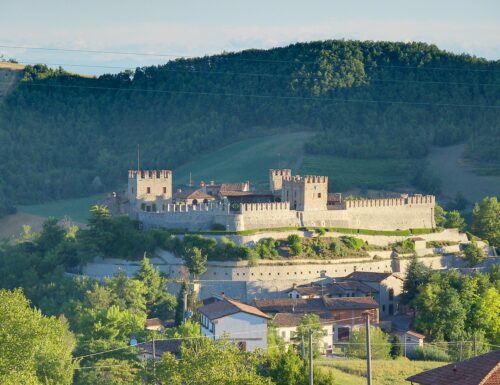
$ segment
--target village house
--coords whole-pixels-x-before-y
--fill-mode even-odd
[[[417,348],[423,348],[424,344],[425,335],[412,330],[408,330],[404,331],[395,331],[393,334],[398,336],[401,342],[402,354],[406,357],[412,357],[414,353]]]
[[[176,193],[173,198],[173,201],[178,204],[186,204],[191,205],[206,204],[215,200],[214,197],[200,190],[185,190]]]
[[[417,374],[406,379],[413,385],[496,385],[500,384],[500,350],[496,350],[479,356],[433,369]]]
[[[311,283],[307,285],[295,286],[290,289],[287,293],[289,298],[320,298],[324,296],[331,298],[354,297],[374,297],[378,294],[377,290],[361,282],[353,280],[348,280],[336,281],[332,279],[332,282],[319,281]]]
[[[200,314],[201,335],[206,336],[215,340],[224,337],[236,342],[242,351],[253,351],[258,348],[263,350],[267,350],[267,323],[270,317],[257,308],[223,296],[216,298],[214,297],[198,310]]]
[[[352,281],[357,281],[369,286],[376,290],[375,300],[377,301],[380,307],[380,317],[382,318],[398,314],[400,310],[400,300],[403,289],[403,278],[398,274],[387,272],[387,273],[355,271],[345,277],[345,280]],[[339,282],[343,279],[336,279]]]
[[[317,314],[323,327],[327,334],[323,341],[323,350],[327,351],[332,348],[335,343],[347,342],[350,338],[351,332],[364,325],[364,314],[368,312],[371,323],[377,325],[379,322],[379,316],[378,305],[374,299],[370,297],[338,298],[331,298],[324,296],[320,298],[283,298],[260,300],[254,300],[254,305],[264,312],[274,314],[274,321],[277,327],[278,334],[288,343],[292,341],[298,325],[305,314]]]

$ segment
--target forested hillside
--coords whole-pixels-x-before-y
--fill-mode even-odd
[[[481,161],[500,161],[500,124],[500,63],[441,51],[436,46],[419,43],[408,44],[383,42],[326,41],[300,44],[268,50],[251,50],[201,58],[176,60],[160,66],[147,67],[97,78],[81,77],[40,65],[26,67],[23,79],[0,105],[0,211],[6,213],[9,206],[84,195],[112,188],[125,181],[126,169],[135,165],[137,143],[142,147],[142,167],[175,167],[203,152],[249,137],[289,131],[312,131],[316,133],[305,146],[306,153],[332,155],[350,158],[423,159],[431,145],[445,145],[465,141],[469,143],[469,157]]]

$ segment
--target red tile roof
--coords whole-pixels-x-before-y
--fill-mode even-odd
[[[244,304],[238,301],[227,298],[225,298],[211,303],[206,305],[199,308],[199,312],[207,317],[211,320],[218,319],[230,315],[242,312],[260,317],[269,319],[271,318],[256,307]]]
[[[296,327],[301,321],[305,314],[303,313],[277,313],[273,319],[278,327]],[[335,318],[333,317],[331,313],[316,313],[320,318],[320,322],[325,325],[331,324],[335,322]]]
[[[312,312],[317,313],[325,312],[333,310],[378,309],[378,304],[372,297],[357,297],[331,298],[323,297],[321,298],[311,298],[303,299],[283,298],[260,300],[254,300],[254,305],[263,311],[271,313],[308,313]]]
[[[415,384],[426,385],[500,385],[500,349],[480,356],[427,371],[421,373],[407,378],[407,380]]]
[[[354,280],[372,282],[379,282],[379,283],[391,276],[394,273],[365,272],[359,271],[358,271],[349,274],[345,278]],[[399,278],[401,278],[396,275],[394,275],[395,277]]]

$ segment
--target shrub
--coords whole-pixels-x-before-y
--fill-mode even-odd
[[[227,228],[223,225],[218,223],[216,223],[211,226],[211,230],[216,231],[225,231],[226,229]]]
[[[430,361],[436,361],[447,362],[451,361],[451,357],[444,351],[437,347],[427,345],[429,346],[418,347],[413,351],[412,356],[415,360]]]
[[[468,263],[471,266],[475,266],[480,263],[485,259],[485,255],[483,250],[477,245],[476,241],[473,240],[472,242],[465,247],[464,252],[464,258]]]
[[[300,237],[298,235],[294,234],[287,236],[287,241],[290,247],[293,244],[300,243],[301,241]]]
[[[359,250],[365,245],[365,241],[359,238],[348,236],[342,236],[342,241],[347,248],[354,250]]]

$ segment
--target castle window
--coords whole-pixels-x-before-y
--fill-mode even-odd
[[[147,187],[147,194],[150,194],[151,192],[151,188],[149,187]]]
[[[321,193],[318,193],[318,198],[321,198]]]
[[[167,192],[167,188],[165,187],[163,187],[163,193],[166,194]]]
[[[389,300],[393,300],[394,298],[394,289],[390,288],[392,289],[389,289],[388,294]]]

